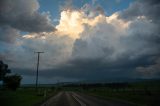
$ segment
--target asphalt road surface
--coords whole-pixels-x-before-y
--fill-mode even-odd
[[[41,105],[42,106],[133,106],[135,105],[131,104],[128,103],[115,101],[107,100],[100,99],[96,97],[91,96],[84,94],[72,92],[61,92],[59,93],[55,96],[52,97]]]

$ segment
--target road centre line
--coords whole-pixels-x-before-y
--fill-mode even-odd
[[[82,106],[88,106],[80,100],[79,99],[78,97],[73,94],[71,95],[75,98],[73,99],[77,99],[75,100]]]

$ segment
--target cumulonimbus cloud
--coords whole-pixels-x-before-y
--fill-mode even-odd
[[[19,49],[9,50],[13,56],[12,59],[17,60],[17,64],[10,63],[14,69],[20,70],[20,64],[26,64],[25,68],[29,70],[33,70],[33,63],[28,63],[28,61],[32,61],[36,58],[34,54],[31,54],[36,50],[46,51],[41,58],[41,69],[43,70],[41,76],[49,76],[51,77],[60,76],[68,78],[89,79],[105,79],[110,78],[111,75],[114,78],[130,77],[131,78],[144,77],[148,73],[147,77],[153,77],[157,75],[159,69],[157,60],[160,56],[160,48],[159,44],[160,40],[159,22],[156,18],[158,14],[152,7],[159,9],[160,7],[160,3],[153,0],[155,2],[144,1],[134,1],[126,10],[114,13],[110,16],[106,16],[103,12],[96,12],[104,9],[91,9],[88,3],[83,8],[79,9],[75,9],[71,8],[62,10],[60,17],[59,24],[55,26],[57,30],[49,32],[46,31],[37,33],[36,31],[25,35],[17,41],[16,46]],[[22,60],[19,56],[23,57],[24,56],[26,60]],[[25,74],[31,75],[32,71],[29,72]],[[20,54],[16,54],[18,50]],[[87,13],[91,10],[90,14]]]

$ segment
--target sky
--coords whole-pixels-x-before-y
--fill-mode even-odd
[[[37,60],[37,54],[33,52],[41,51],[45,53],[40,54],[39,83],[55,83],[58,81],[62,82],[87,81],[102,81],[136,79],[149,79],[160,78],[160,11],[160,0],[13,0],[0,0],[0,60],[1,60],[8,65],[12,72],[23,76],[22,83],[25,84],[35,83],[36,68]]]

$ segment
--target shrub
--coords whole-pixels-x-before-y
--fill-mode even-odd
[[[22,77],[20,75],[14,74],[16,75],[10,75],[5,77],[4,79],[4,83],[6,87],[12,90],[16,90],[20,85],[20,84]]]

